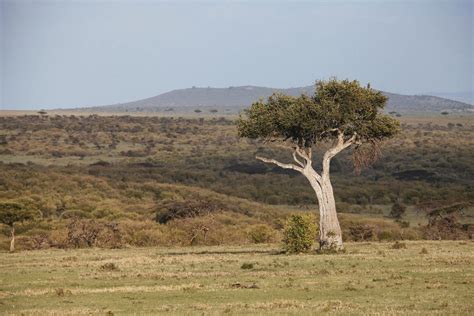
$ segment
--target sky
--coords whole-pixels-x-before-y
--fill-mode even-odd
[[[381,90],[405,94],[420,94],[428,92],[453,93],[473,91],[474,74],[473,49],[474,36],[473,1],[348,1],[160,1],[18,1],[0,0],[0,109],[19,109],[60,108],[114,104],[151,97],[171,90],[192,87],[220,87],[253,85],[282,88],[310,85],[316,80],[332,77],[355,79]]]

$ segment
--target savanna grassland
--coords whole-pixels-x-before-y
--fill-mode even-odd
[[[2,273],[0,277],[0,312],[13,315],[66,315],[177,314],[204,314],[208,315],[235,314],[371,314],[470,315],[474,310],[473,298],[474,270],[474,243],[465,241],[409,241],[402,244],[383,242],[348,243],[346,254],[330,255],[303,254],[297,255],[280,254],[278,245],[233,246],[150,248],[60,250],[56,249],[29,251],[1,255],[0,266]]]
[[[191,117],[64,115],[13,115],[0,117],[0,202],[15,202],[37,213],[36,219],[16,225],[18,249],[99,247],[243,244],[280,241],[281,229],[288,213],[309,211],[315,208],[315,197],[305,179],[298,174],[256,161],[254,157],[256,153],[284,160],[291,158],[289,152],[272,144],[262,144],[238,139],[234,117]],[[382,158],[372,167],[357,175],[353,173],[350,151],[332,161],[332,177],[345,240],[458,239],[472,238],[472,209],[469,205],[474,201],[474,129],[472,117],[452,114],[447,116],[417,117],[401,117],[403,131],[400,135],[384,144]],[[388,217],[394,203],[403,204],[407,211],[396,221]],[[9,227],[3,226],[0,248],[8,249]],[[321,151],[316,151],[315,163],[320,160]],[[440,208],[450,211],[433,212]]]
[[[342,313],[347,314],[473,314],[473,277],[474,127],[473,116],[444,115],[401,117],[402,133],[384,144],[382,159],[359,175],[353,173],[350,151],[332,161],[332,176],[340,219],[347,250],[344,254],[310,254],[288,255],[281,252],[282,229],[289,214],[311,212],[316,209],[314,194],[301,175],[257,162],[254,157],[256,153],[286,161],[290,160],[290,152],[274,145],[241,140],[237,137],[235,117],[214,115],[177,117],[165,116],[114,116],[66,114],[32,115],[0,115],[0,203],[14,203],[35,213],[35,219],[16,224],[16,253],[9,253],[10,227],[0,224],[0,314],[156,314],[161,313],[190,314]],[[390,214],[396,204],[406,211],[397,219]],[[316,151],[315,164],[321,160],[321,151]]]

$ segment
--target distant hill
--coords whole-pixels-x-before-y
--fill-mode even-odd
[[[425,94],[430,95],[453,100],[474,105],[474,91],[464,91],[460,92],[449,93],[441,92],[431,92]]]
[[[232,109],[233,112],[249,106],[260,98],[266,98],[275,92],[279,92],[289,95],[296,96],[302,93],[311,94],[314,92],[314,86],[301,87],[285,89],[281,89],[253,86],[237,86],[239,87],[217,88],[199,88],[195,87],[170,91],[150,98],[131,102],[112,105],[88,108],[89,110],[106,111],[128,111],[132,112],[143,111],[159,111],[181,109],[195,109],[212,107],[218,109],[223,108]],[[472,111],[474,106],[457,101],[433,96],[423,95],[404,95],[382,92],[390,98],[386,111],[409,112],[429,112],[452,111]]]

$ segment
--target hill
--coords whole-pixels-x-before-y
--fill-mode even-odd
[[[109,111],[150,112],[177,109],[196,109],[202,107],[207,108],[211,107],[216,108],[226,108],[234,112],[246,107],[260,98],[266,98],[275,92],[280,92],[284,94],[295,96],[302,94],[300,93],[312,94],[314,90],[314,86],[299,87],[286,89],[252,86],[238,86],[240,87],[217,88],[200,88],[196,87],[171,91],[149,98],[131,102],[111,105],[88,108],[89,110],[98,111]],[[383,92],[389,99],[387,111],[408,112],[434,112],[438,113],[442,111],[472,111],[474,106],[461,102],[434,96],[422,95],[405,95]]]
[[[463,91],[459,92],[453,92],[449,93],[445,92],[431,92],[425,93],[425,94],[449,99],[458,101],[473,105],[474,105],[474,91]]]

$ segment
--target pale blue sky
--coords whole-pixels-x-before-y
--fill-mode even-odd
[[[99,105],[130,101],[153,96],[170,90],[195,86],[225,87],[249,84],[284,88],[311,84],[315,80],[332,76],[354,78],[386,91],[408,94],[418,94],[426,92],[453,92],[473,90],[474,75],[473,54],[473,1],[244,1],[12,1],[0,0],[1,96],[0,104],[3,109],[69,107]]]

